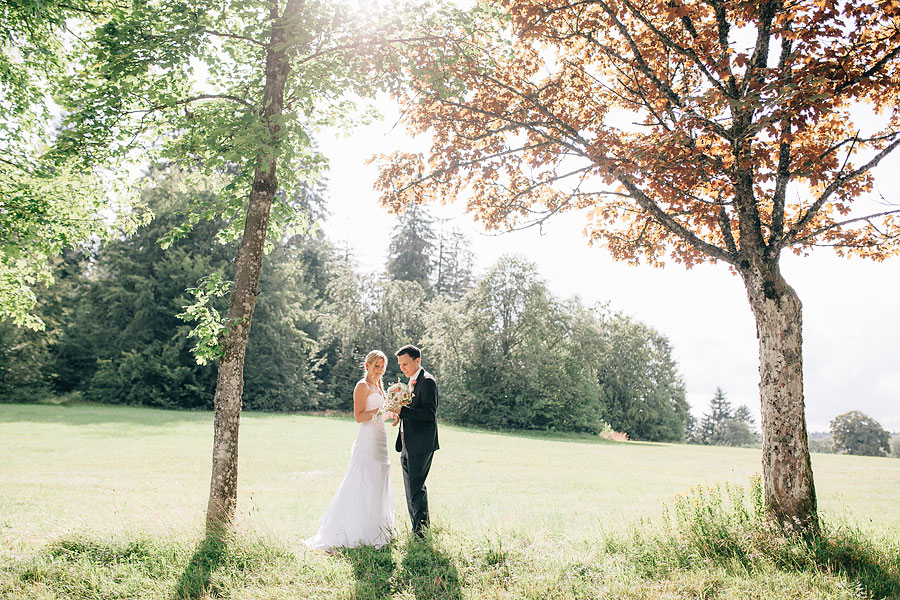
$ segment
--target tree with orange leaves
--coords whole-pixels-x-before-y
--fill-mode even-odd
[[[819,530],[816,497],[807,443],[802,374],[801,301],[779,271],[782,250],[803,254],[814,246],[831,246],[840,254],[882,259],[900,250],[900,206],[887,204],[870,210],[874,167],[900,144],[900,5],[896,0],[496,0],[454,17],[444,25],[442,44],[423,46],[406,58],[408,85],[398,96],[409,105],[403,118],[411,133],[432,136],[428,156],[400,152],[380,159],[379,187],[384,204],[397,211],[412,203],[466,198],[468,209],[489,228],[515,228],[537,223],[562,210],[584,210],[590,240],[604,244],[616,259],[661,265],[668,260],[691,266],[705,261],[726,263],[744,282],[759,338],[764,494],[771,521],[812,535]],[[873,111],[871,131],[863,131],[852,118],[862,110]]]

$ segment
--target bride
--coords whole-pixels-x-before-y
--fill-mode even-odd
[[[390,471],[385,424],[378,411],[385,399],[382,377],[386,367],[386,355],[378,350],[372,350],[366,357],[364,364],[365,377],[356,384],[354,391],[354,416],[359,425],[357,436],[351,450],[351,456],[344,478],[321,520],[318,533],[304,542],[312,549],[329,550],[333,548],[366,545],[382,547],[390,542],[394,519],[394,501],[390,477]]]

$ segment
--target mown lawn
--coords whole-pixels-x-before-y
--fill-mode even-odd
[[[889,585],[881,588],[827,563],[789,569],[767,558],[727,561],[660,558],[669,550],[647,550],[640,533],[666,531],[663,512],[694,486],[748,485],[760,464],[759,450],[608,441],[593,438],[494,434],[443,425],[428,488],[435,533],[429,545],[420,548],[405,537],[408,528],[399,462],[393,453],[398,538],[394,546],[382,552],[363,550],[330,556],[305,551],[300,541],[316,531],[318,520],[342,477],[357,426],[348,418],[248,413],[242,415],[238,538],[220,546],[201,539],[210,470],[213,414],[124,407],[0,404],[0,598],[170,598],[199,596],[245,598],[361,597],[384,598],[498,597],[584,598],[807,597],[852,598],[890,591],[900,559],[900,460],[815,454],[813,463],[821,513],[834,529],[853,531],[887,560],[872,567]]]

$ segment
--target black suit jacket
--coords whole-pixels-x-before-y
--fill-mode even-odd
[[[425,454],[439,449],[437,426],[438,393],[436,381],[430,373],[422,369],[418,376],[413,391],[414,395],[409,405],[401,408],[400,415],[403,430],[403,434],[398,433],[395,445],[395,449],[400,453],[403,449],[404,438],[407,448],[407,454]]]

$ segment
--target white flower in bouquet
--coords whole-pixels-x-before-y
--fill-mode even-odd
[[[386,401],[379,410],[380,413],[391,412],[398,412],[403,406],[407,406],[414,395],[408,384],[399,381],[387,387],[386,394],[387,398]]]

